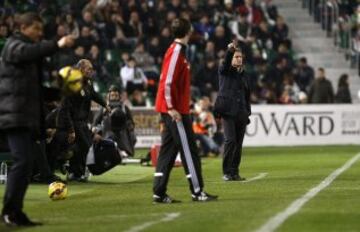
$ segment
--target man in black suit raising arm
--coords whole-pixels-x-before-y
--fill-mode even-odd
[[[224,129],[225,143],[224,147],[223,170],[223,179],[226,181],[238,181],[244,180],[246,179],[240,176],[239,169],[242,152],[242,146],[247,124],[250,122],[248,117],[251,113],[249,81],[248,76],[244,70],[243,60],[244,61],[243,53],[240,48],[236,47],[238,42],[234,41],[229,44],[225,58],[219,68],[219,92],[215,104],[215,112],[222,117],[222,121]]]

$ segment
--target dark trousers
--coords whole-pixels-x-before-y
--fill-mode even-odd
[[[75,138],[74,155],[70,160],[70,173],[73,173],[76,177],[80,177],[80,176],[85,174],[86,161],[86,157],[89,149],[92,143],[91,134],[90,130],[88,128],[87,124],[84,122],[74,122],[76,123],[75,130]]]
[[[33,156],[32,154],[34,143],[30,130],[25,128],[19,128],[6,131],[7,138],[9,147],[13,158],[13,163],[9,172],[7,182],[3,203],[3,207],[2,214],[6,214],[17,213],[22,211],[24,198],[27,188],[29,184],[31,174],[33,162]]]
[[[178,122],[173,121],[171,117],[167,114],[162,114],[161,117],[164,124],[164,129],[161,136],[162,140],[155,173],[153,190],[155,195],[162,196],[166,193],[169,176],[174,164],[178,152],[180,151],[183,166],[188,180],[190,184],[190,189],[193,194],[201,192],[203,188],[203,180],[201,172],[201,162],[198,153],[194,134],[192,128],[192,122],[189,115],[182,115],[182,121]]]
[[[34,151],[35,163],[36,168],[35,170],[39,173],[42,178],[48,178],[52,176],[53,174],[50,168],[47,155],[46,152],[46,141],[44,140],[37,140],[34,144]],[[34,175],[36,173],[35,171]]]
[[[248,115],[247,112],[244,112],[235,117],[227,116],[223,117],[222,123],[223,123],[225,141],[224,144],[223,170],[223,173],[229,175],[239,175],[239,168],[241,160],[242,152],[242,146],[245,132],[248,119]]]

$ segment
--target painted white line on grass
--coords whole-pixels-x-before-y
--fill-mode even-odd
[[[181,213],[167,213],[165,217],[159,220],[154,221],[150,221],[133,227],[128,230],[124,231],[127,232],[138,232],[143,230],[149,227],[162,222],[168,222],[174,220],[181,215],[179,214]]]
[[[293,202],[284,210],[268,220],[264,225],[259,228],[256,232],[273,232],[281,225],[291,216],[298,212],[302,207],[306,203],[314,197],[321,191],[332,183],[338,176],[351,167],[354,163],[360,159],[360,153],[349,160],[341,167],[337,169],[333,172],[317,186],[311,189],[304,195]]]
[[[242,183],[246,183],[258,180],[264,178],[266,176],[267,176],[268,173],[260,173],[260,174],[254,177],[247,179],[243,181],[240,182]]]

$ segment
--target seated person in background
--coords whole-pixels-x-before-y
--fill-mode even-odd
[[[93,131],[95,134],[94,138],[95,142],[96,142],[103,138],[106,139],[110,139],[116,142],[120,151],[123,157],[132,156],[134,155],[134,149],[136,141],[134,130],[135,125],[130,111],[128,107],[121,101],[121,92],[116,86],[112,85],[108,91],[107,99],[107,103],[111,110],[110,114],[106,112],[106,109],[102,107],[96,116],[95,116],[93,125],[94,127]]]
[[[136,60],[132,57],[130,57],[127,62],[125,66],[121,68],[120,74],[122,86],[130,96],[135,90],[139,90],[144,91],[147,87],[147,79],[143,71],[140,67],[137,66]]]
[[[34,148],[33,146],[35,159],[34,160],[34,164],[32,180],[34,182],[49,184],[55,181],[62,181],[60,177],[54,174],[54,164],[57,158],[53,156],[53,153],[50,148],[50,144],[56,132],[56,121],[58,102],[53,101],[51,102],[46,102],[44,106],[45,118],[45,124],[46,134],[42,135],[42,139],[37,140]]]
[[[193,129],[197,139],[200,141],[201,149],[203,153],[203,156],[208,156],[210,152],[216,155],[220,154],[220,148],[218,144],[214,141],[213,137],[217,129],[217,125],[213,113],[209,110],[209,106],[206,102],[206,97],[202,98],[195,106],[195,118],[193,124]]]
[[[130,97],[131,105],[135,107],[143,107],[147,106],[147,101],[144,95],[145,94],[144,92],[139,90],[135,90]]]

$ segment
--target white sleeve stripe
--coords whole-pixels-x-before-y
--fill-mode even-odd
[[[171,58],[168,70],[167,71],[165,86],[165,98],[168,108],[172,108],[173,107],[171,99],[171,86],[173,79],[173,77],[175,70],[179,54],[180,54],[181,46],[182,45],[176,44],[172,55]]]

